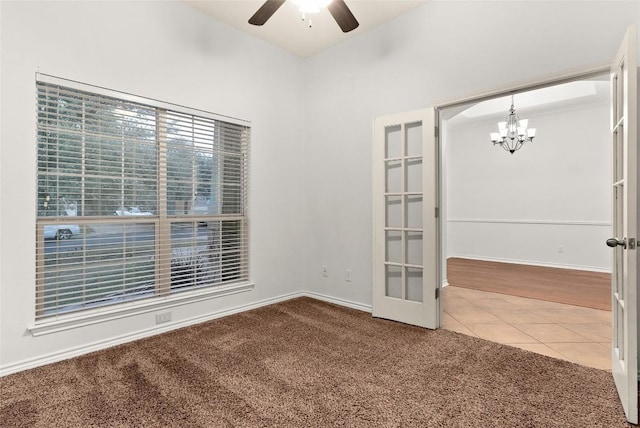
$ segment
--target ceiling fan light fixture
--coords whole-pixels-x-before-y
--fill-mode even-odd
[[[299,8],[303,16],[303,21],[305,21],[304,13],[318,13],[321,7],[326,7],[342,31],[345,33],[355,30],[359,25],[357,20],[349,9],[344,0],[292,0]],[[269,18],[284,4],[286,0],[266,0],[263,4],[249,20],[249,24],[260,26],[264,25]],[[309,20],[309,26],[311,26],[311,20]]]
[[[300,12],[304,14],[307,13],[319,13],[321,8],[326,8],[332,0],[292,0],[295,5],[298,6]]]

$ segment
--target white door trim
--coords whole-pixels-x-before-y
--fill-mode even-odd
[[[600,64],[551,74],[540,78],[527,80],[493,88],[482,91],[467,96],[447,100],[443,100],[434,104],[434,108],[438,111],[447,108],[454,107],[470,103],[484,101],[513,94],[535,90],[570,82],[610,73],[611,66],[610,62]],[[438,126],[440,121],[435,124]]]

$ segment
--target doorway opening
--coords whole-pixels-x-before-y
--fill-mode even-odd
[[[611,234],[611,201],[610,96],[609,71],[601,69],[575,78],[505,92],[439,109],[441,144],[441,253],[443,328],[597,368],[611,370],[611,251],[603,244]],[[529,127],[537,128],[536,138],[514,154],[492,145],[489,133],[497,131],[497,122],[506,120],[512,95],[520,118],[529,120]]]

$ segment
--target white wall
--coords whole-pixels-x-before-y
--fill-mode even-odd
[[[496,120],[460,121],[449,129],[446,145],[447,173],[447,256],[472,258],[604,271],[610,271],[611,252],[603,243],[611,234],[611,159],[609,129],[610,123],[609,98],[594,101],[586,100],[572,108],[531,113],[521,110],[520,117],[529,119],[529,126],[537,128],[538,137],[513,155],[490,143],[488,135],[496,130]]]
[[[302,150],[303,114],[303,61],[272,46],[206,17],[189,6],[176,2],[13,2],[1,1],[1,97],[2,111],[0,183],[1,240],[0,245],[0,368],[6,371],[95,346],[155,330],[154,314],[150,313],[34,338],[27,329],[34,319],[36,167],[35,134],[35,75],[36,71],[252,121],[252,144],[250,156],[251,188],[250,192],[252,276],[256,284],[254,291],[172,308],[173,324],[286,294],[302,289],[304,223]]]
[[[377,116],[416,109],[568,70],[609,61],[613,58],[628,25],[640,22],[640,2],[538,2],[432,1],[397,19],[309,59],[307,66],[306,96],[307,102],[306,187],[306,204],[309,221],[305,284],[309,290],[368,305],[372,300],[372,120]],[[352,282],[343,281],[344,268],[352,269]],[[328,265],[329,278],[322,277],[320,265]]]

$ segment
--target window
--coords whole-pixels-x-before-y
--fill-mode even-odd
[[[246,283],[248,279],[247,161],[250,129],[245,122],[216,116],[199,111],[46,76],[37,82],[37,136],[36,321],[47,320],[60,314],[201,288]]]

